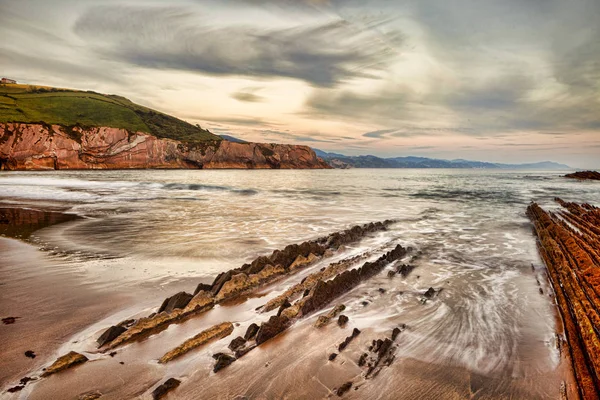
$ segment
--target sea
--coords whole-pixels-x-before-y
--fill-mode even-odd
[[[557,313],[526,208],[533,201],[550,210],[557,208],[555,199],[600,205],[599,183],[564,179],[565,171],[520,171],[469,169],[354,169],[346,170],[155,170],[0,172],[0,207],[18,207],[59,211],[81,217],[76,220],[48,227],[33,233],[26,241],[48,257],[59,260],[62,272],[71,268],[87,285],[133,287],[150,282],[210,281],[218,274],[293,243],[316,238],[359,224],[390,219],[396,221],[388,230],[346,250],[349,255],[395,243],[412,248],[414,269],[409,277],[387,284],[383,277],[360,287],[349,310],[350,320],[361,329],[378,329],[389,321],[404,322],[408,327],[396,357],[461,368],[483,376],[510,380],[552,375],[550,389],[533,384],[527,389],[532,398],[551,396],[558,391],[553,375],[561,361],[557,345]],[[517,388],[499,385],[489,393],[515,395]],[[423,303],[421,295],[431,286],[439,292],[435,299]],[[385,295],[380,296],[368,290],[384,285]]]

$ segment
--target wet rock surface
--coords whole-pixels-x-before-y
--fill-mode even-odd
[[[159,386],[152,392],[152,396],[153,400],[159,400],[163,398],[170,392],[178,387],[182,382],[177,379],[173,378],[169,378],[169,379]]]
[[[214,326],[201,332],[167,353],[160,358],[159,363],[166,363],[187,353],[192,350],[205,344],[213,340],[220,339],[229,335],[232,333],[234,328],[232,322],[225,322]]]
[[[600,391],[600,306],[600,209],[589,204],[570,203],[556,198],[561,208],[554,212],[547,212],[534,202],[528,207],[527,214],[533,222],[538,241],[538,249],[548,271],[548,275],[556,296],[556,301],[561,314],[571,363],[577,383],[577,390],[583,399],[597,399]]]
[[[348,317],[344,315],[340,315],[337,322],[338,326],[339,326],[343,328],[348,323],[349,319]]]
[[[233,363],[233,362],[237,359],[229,355],[222,353],[218,353],[212,356],[217,360],[215,366],[214,364],[213,372],[217,372]]]
[[[58,358],[53,364],[48,367],[42,375],[44,377],[51,375],[70,368],[88,361],[87,357],[83,355],[73,351],[72,351],[67,354]]]
[[[578,172],[567,174],[564,176],[567,178],[583,180],[600,180],[600,172],[594,171],[578,171]]]
[[[245,335],[244,334],[244,339],[249,340],[253,339],[256,335],[259,329],[259,327],[256,323],[252,323],[247,329]]]
[[[351,389],[352,385],[353,385],[352,382],[346,382],[337,389],[336,392],[337,396],[341,397],[342,396]]]
[[[202,283],[197,285],[193,295],[185,292],[180,292],[164,300],[156,313],[136,321],[125,331],[112,340],[103,340],[103,345],[108,349],[112,349],[129,341],[149,335],[167,327],[171,324],[188,318],[213,307],[216,303],[234,298],[249,291],[271,282],[281,276],[290,272],[290,267],[301,255],[302,265],[298,265],[293,269],[298,269],[315,261],[318,257],[322,257],[327,251],[334,250],[341,245],[357,241],[369,233],[384,230],[395,221],[387,220],[385,221],[361,225],[314,240],[286,246],[283,250],[276,250],[269,256],[260,256],[251,263],[238,268],[221,273],[216,277],[211,285]],[[281,297],[269,310],[282,306],[288,297]],[[308,287],[317,280],[326,277],[322,275],[305,283]],[[302,286],[296,288],[293,294],[300,293],[308,288]],[[328,273],[335,275],[337,269],[333,268]],[[348,263],[343,263],[343,268],[347,268]]]
[[[106,330],[97,340],[98,346],[101,347],[112,341],[127,330],[124,326],[112,326]]]
[[[181,309],[185,308],[194,296],[188,293],[184,292],[180,292],[175,295],[166,299],[165,300],[158,310],[157,313],[165,312],[169,313],[176,309]]]
[[[355,328],[354,328],[351,335],[347,337],[346,338],[343,342],[338,345],[338,351],[340,352],[344,350],[350,343],[353,339],[357,337],[361,332],[359,329]]]

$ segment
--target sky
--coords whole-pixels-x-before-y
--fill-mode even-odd
[[[578,167],[600,168],[600,0],[172,0],[168,1],[54,0],[0,0],[0,75],[23,82],[117,94],[221,134],[228,134],[249,141],[303,144],[320,149],[352,155],[413,156],[503,162],[532,162],[550,160]]]

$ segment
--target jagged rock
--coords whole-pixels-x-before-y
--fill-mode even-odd
[[[257,346],[255,345],[250,345],[252,346],[248,346],[240,348],[235,351],[235,358],[238,359],[242,357],[246,354],[252,350]]]
[[[337,297],[355,287],[362,281],[370,278],[382,270],[388,263],[396,260],[402,257],[406,254],[407,250],[398,244],[395,248],[382,256],[377,260],[373,262],[366,262],[361,268],[344,271],[338,275],[331,281],[319,281],[313,288],[310,295],[308,295],[300,308],[302,315],[306,315],[322,307]]]
[[[45,377],[72,367],[79,364],[84,363],[89,359],[83,355],[73,351],[72,351],[67,354],[58,358],[51,366],[49,366],[41,376]]]
[[[399,266],[398,266],[396,271],[399,274],[403,277],[405,277],[409,275],[410,273],[415,267],[414,265],[407,264],[403,264]]]
[[[256,335],[259,329],[259,327],[256,323],[252,323],[247,329],[245,335],[244,334],[244,339],[249,340],[253,339]]]
[[[188,313],[195,312],[210,308],[214,305],[215,299],[210,291],[201,290],[197,292],[184,309],[184,313]]]
[[[361,333],[357,328],[354,328],[352,334],[345,339],[338,347],[338,349],[340,352],[346,348],[353,339]]]
[[[318,328],[322,327],[328,324],[330,320],[331,319],[324,315],[322,315],[317,318],[317,320],[314,325],[317,329]]]
[[[153,400],[157,400],[161,399],[165,396],[171,391],[177,388],[182,382],[177,379],[173,378],[169,378],[169,379],[159,386],[152,392],[152,396]]]
[[[305,266],[310,264],[317,260],[318,258],[315,254],[311,253],[306,257],[305,258],[302,254],[298,255],[294,262],[290,265],[289,269],[292,270],[296,270],[294,269],[305,267]]]
[[[7,390],[8,393],[15,393],[22,390],[25,386],[23,385],[18,385],[13,387],[12,387],[8,389]]]
[[[347,382],[345,383],[339,387],[336,392],[337,396],[341,397],[342,396],[348,391],[351,389],[353,383],[351,382]]]
[[[336,306],[326,315],[319,316],[315,324],[315,327],[319,328],[324,326],[328,324],[331,319],[336,317],[340,313],[345,310],[345,305],[341,304],[340,304]]]
[[[158,311],[158,313],[165,312],[169,313],[176,309],[181,309],[185,308],[194,296],[188,293],[184,292],[180,292],[166,299],[165,299]]]
[[[239,273],[232,276],[231,279],[224,283],[220,291],[217,293],[216,298],[218,301],[223,299],[229,296],[232,296],[245,290],[258,283],[258,279],[252,280],[247,274],[243,273]]]
[[[112,341],[128,329],[122,326],[112,326],[109,328],[97,339],[98,347],[101,347],[108,343]]]
[[[196,288],[193,294],[194,296],[198,294],[201,291],[210,292],[212,288],[212,285],[201,283],[199,283]]]
[[[362,367],[363,366],[365,365],[368,355],[367,353],[363,353],[360,357],[358,361],[358,366]]]
[[[141,318],[132,326],[107,345],[107,350],[110,350],[122,344],[148,334],[173,321],[178,319],[185,311],[181,309],[176,309],[170,313],[162,312],[151,317]]]
[[[391,340],[395,340],[401,331],[398,327],[397,327],[393,329],[391,338],[393,339]]]
[[[267,322],[262,323],[256,336],[256,341],[257,345],[259,345],[270,339],[274,337],[285,330],[290,325],[290,320],[283,316],[271,316]]]
[[[26,357],[34,359],[36,356],[35,352],[30,350],[26,350],[24,354]]]
[[[434,297],[436,293],[435,289],[431,287],[422,295],[426,298],[429,299],[430,299]]]
[[[212,356],[214,357],[217,361],[213,369],[215,373],[228,366],[236,360],[235,358],[223,353],[218,353]]]
[[[223,272],[217,275],[217,276],[211,286],[211,290],[212,294],[216,296],[219,291],[221,290],[223,285],[229,280],[230,280],[233,275],[235,271],[233,270],[228,270],[230,271]]]
[[[348,317],[344,315],[340,315],[337,322],[340,327],[345,327],[345,326],[349,320],[349,318]]]
[[[231,334],[234,328],[232,322],[224,322],[201,332],[193,337],[187,340],[179,346],[168,352],[160,358],[159,363],[166,363],[192,350],[213,340],[225,337]]]
[[[286,300],[280,307],[278,310],[277,315],[279,317],[286,308],[291,307],[291,303],[290,302]]]
[[[231,342],[228,347],[231,350],[235,352],[238,348],[242,347],[246,342],[246,341],[243,337],[239,336],[234,339]]]
[[[328,361],[332,361],[337,357],[337,353],[334,353],[330,354],[328,358],[330,360]]]

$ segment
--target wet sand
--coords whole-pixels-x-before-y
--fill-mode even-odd
[[[353,387],[343,398],[372,399],[506,399],[513,398],[539,399],[558,398],[562,373],[552,351],[553,344],[547,335],[555,328],[546,324],[554,312],[549,303],[539,295],[534,275],[530,270],[514,282],[519,293],[529,303],[520,310],[505,310],[517,314],[520,321],[527,320],[530,331],[526,332],[507,326],[505,333],[487,329],[485,320],[495,315],[481,316],[481,321],[462,321],[474,325],[473,332],[452,324],[443,317],[448,312],[470,315],[463,307],[481,307],[495,301],[491,292],[474,301],[460,301],[464,297],[485,289],[463,286],[460,279],[438,279],[439,269],[421,261],[408,277],[387,277],[386,270],[338,299],[348,307],[343,313],[351,319],[345,328],[339,328],[334,321],[320,330],[313,326],[320,312],[301,320],[286,332],[252,351],[222,371],[214,374],[212,354],[225,350],[232,338],[243,334],[250,323],[265,321],[269,314],[257,314],[255,309],[313,271],[317,271],[331,260],[324,260],[297,274],[264,288],[242,300],[223,304],[207,312],[139,341],[117,348],[114,357],[96,350],[94,341],[106,327],[130,316],[148,314],[160,301],[139,303],[124,313],[117,313],[90,325],[75,336],[78,343],[66,343],[55,356],[74,350],[85,353],[92,361],[28,385],[21,392],[27,399],[52,399],[75,398],[90,392],[102,393],[102,399],[149,398],[153,389],[172,376],[183,382],[168,398],[181,399],[201,398],[206,399],[337,398],[335,390],[346,382],[353,381]],[[373,340],[380,338],[402,323],[409,326],[397,339],[398,348],[394,362],[373,379],[366,379],[357,361]],[[156,362],[168,350],[199,332],[223,321],[234,321],[235,329],[232,335],[197,349],[165,365]],[[356,326],[361,334],[332,362],[328,357]],[[422,304],[422,294],[430,284],[445,285],[438,297]],[[382,237],[365,239],[354,252],[381,244]],[[489,348],[497,348],[496,355]]]
[[[62,261],[41,251],[36,247],[18,240],[0,237],[0,314],[1,318],[16,317],[15,322],[11,324],[0,324],[1,347],[0,352],[0,387],[3,392],[0,396],[6,396],[5,390],[18,384],[19,380],[26,376],[32,376],[51,360],[58,356],[62,348],[75,345],[72,336],[91,325],[132,305],[143,306],[144,302],[154,303],[164,296],[164,290],[177,290],[182,283],[175,282],[164,285],[155,282],[135,288],[115,284],[112,288],[101,287],[77,272],[76,266],[66,260]],[[25,352],[31,350],[37,355],[33,359],[25,356]]]

